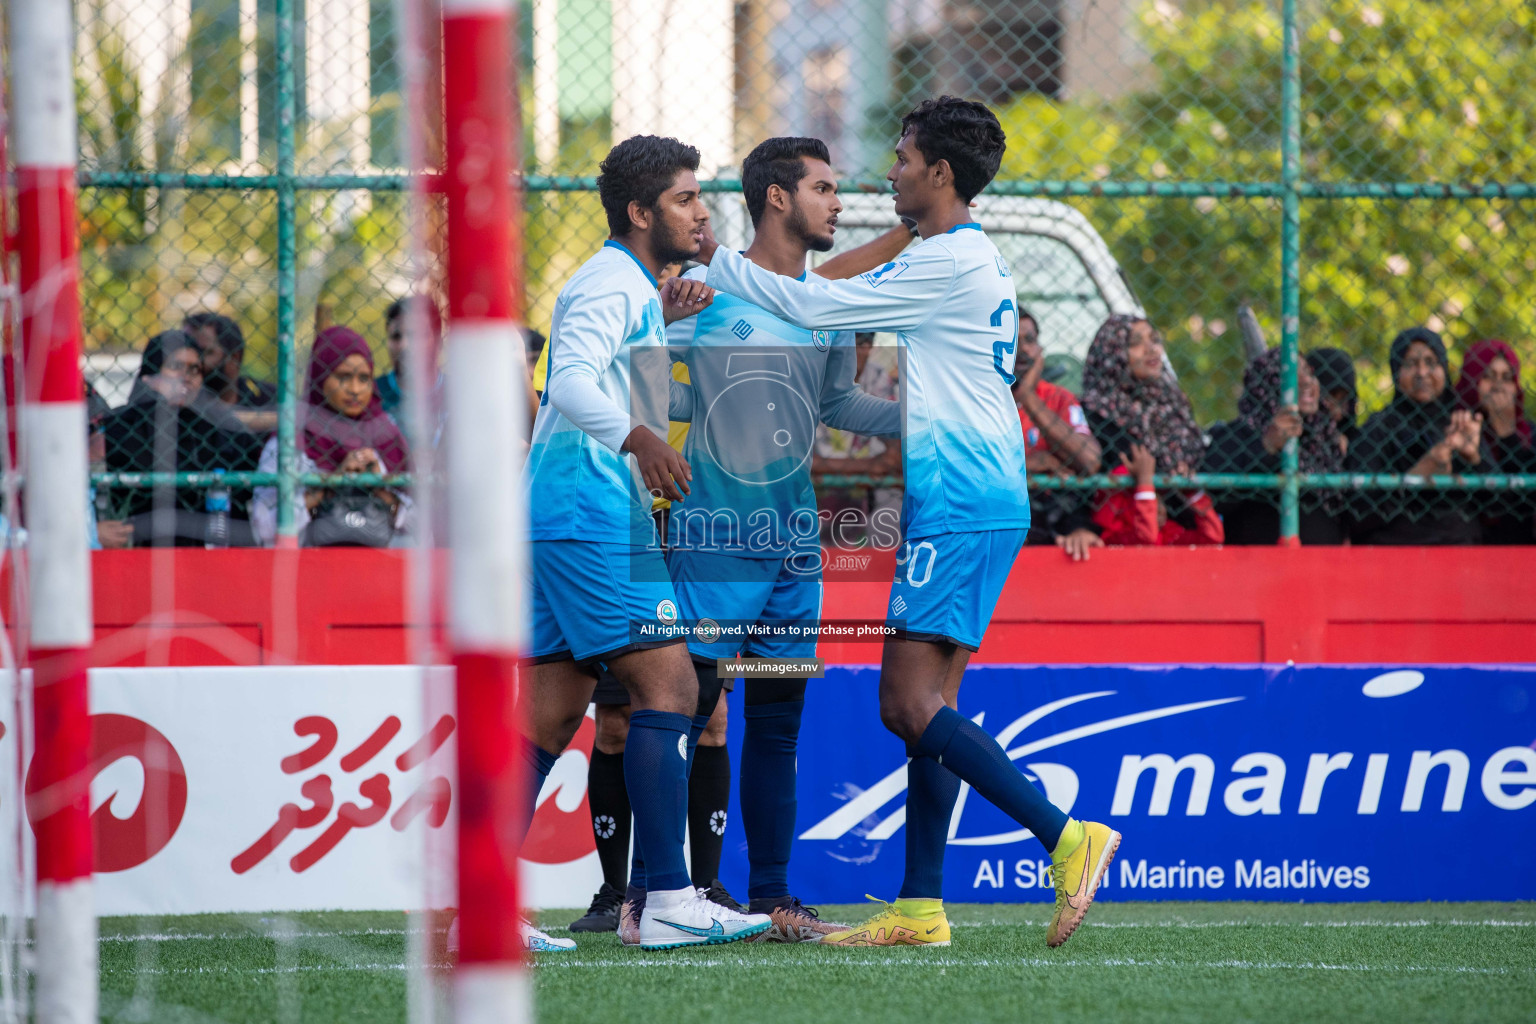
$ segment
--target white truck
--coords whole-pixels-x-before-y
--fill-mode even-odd
[[[1098,327],[1113,313],[1145,315],[1129,283],[1101,236],[1079,211],[1063,203],[1049,199],[981,195],[972,216],[985,229],[1011,266],[1018,291],[1019,305],[1036,319],[1047,360],[1047,377],[1077,391],[1083,359]],[[844,209],[839,218],[833,253],[813,255],[813,262],[869,241],[898,223],[889,194],[843,193]],[[715,193],[711,198],[713,230],[722,243],[744,248],[752,234],[744,202],[738,193]],[[889,344],[891,339],[877,336],[877,344]]]

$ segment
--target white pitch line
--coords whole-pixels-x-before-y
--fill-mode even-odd
[[[691,958],[674,954],[645,959],[595,959],[575,960],[552,956],[535,960],[535,969],[609,968],[728,967],[783,969],[802,969],[813,966],[859,967],[877,969],[909,969],[915,966],[950,968],[1009,968],[1013,967],[1074,968],[1151,967],[1155,968],[1318,971],[1503,975],[1536,973],[1536,968],[1483,968],[1466,966],[1372,965],[1333,964],[1316,962],[1274,962],[1233,960],[1211,961],[1181,961],[1161,959],[1114,958],[1092,960],[1055,960],[1032,958],[1012,960],[982,959],[969,960],[950,957],[919,955],[888,960],[850,959],[839,960],[827,959],[810,960]]]
[[[1175,921],[1145,922],[1112,922],[1094,921],[1089,923],[1096,928],[1119,928],[1198,929],[1252,927],[1275,928],[1352,928],[1357,927],[1414,928],[1443,926],[1512,928],[1536,926],[1536,921],[1480,920],[1447,919],[1443,920],[1418,919],[1401,921],[1246,921],[1240,920],[1197,922]],[[990,921],[951,921],[951,928],[988,927],[1043,927],[1049,923],[1045,920],[1009,922],[994,920]]]
[[[103,943],[161,942],[264,939],[275,941],[372,936],[394,936],[423,933],[422,929],[390,929],[371,928],[365,929],[326,931],[295,931],[277,934],[254,931],[235,933],[125,933],[99,936],[99,941]]]
[[[671,952],[663,955],[617,959],[570,959],[556,954],[534,960],[535,969],[631,969],[729,967],[756,969],[802,969],[812,966],[856,967],[870,969],[909,969],[915,966],[947,968],[1146,968],[1382,973],[1466,974],[1488,976],[1503,976],[1536,973],[1536,968],[1484,968],[1468,966],[1335,964],[1320,962],[1279,962],[1239,960],[1187,961],[1152,958],[1119,958],[1056,960],[1040,958],[1000,959],[960,959],[955,957],[918,955],[885,960],[855,958],[771,959],[714,956],[702,959]],[[405,963],[368,963],[348,965],[298,965],[273,967],[206,966],[202,967],[133,969],[103,972],[110,974],[174,976],[243,974],[256,975],[278,975],[302,973],[401,972],[412,968]]]
[[[277,975],[316,972],[320,973],[343,972],[401,972],[411,969],[410,965],[395,963],[375,963],[348,965],[298,965],[264,968],[229,966],[210,966],[187,968],[160,968],[113,970],[104,970],[102,974],[134,976],[142,975],[163,976],[220,975],[234,974],[265,975]]]
[[[1536,927],[1536,921],[1447,919],[1443,920],[1418,919],[1399,921],[1253,921],[1235,920],[1198,922],[1176,921],[1141,922],[1089,922],[1091,927],[1106,929],[1201,929],[1226,928],[1402,928],[1457,927],[1517,928]],[[102,943],[118,943],[264,939],[272,941],[422,934],[424,929],[367,928],[361,929],[325,931],[298,931],[280,935],[253,931],[238,933],[124,933],[99,936]],[[951,928],[1044,927],[1048,921],[951,921]],[[570,931],[566,926],[553,926],[542,929],[552,934]]]

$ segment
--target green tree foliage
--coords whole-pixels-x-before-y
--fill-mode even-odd
[[[1536,60],[1536,6],[1523,0],[1315,2],[1302,3],[1302,176],[1310,182],[1475,183],[1528,181],[1536,164]],[[1226,182],[1279,181],[1282,29],[1278,4],[1235,0],[1153,1],[1140,10],[1136,25],[1148,59],[1141,87],[1115,104],[1053,103],[1026,96],[1001,113],[1015,146],[1003,173],[1015,177]],[[1443,332],[1453,349],[1485,337],[1505,337],[1530,355],[1536,311],[1536,252],[1528,243],[1536,226],[1536,203],[1505,200],[1306,199],[1302,207],[1301,328],[1303,348],[1332,344],[1355,355],[1368,408],[1391,392],[1385,365],[1386,342],[1401,328],[1424,324]],[[1279,337],[1280,203],[1270,199],[1074,200],[1104,234],[1154,321],[1168,335],[1170,353],[1204,423],[1231,416],[1241,382],[1242,356],[1234,319],[1240,302],[1251,300],[1272,343]]]
[[[1303,177],[1311,182],[1508,182],[1531,178],[1536,164],[1536,4],[1526,0],[1302,0]],[[1143,57],[1130,92],[1112,101],[1022,96],[998,112],[1011,139],[1003,179],[1275,182],[1280,178],[1281,28],[1279,0],[1146,0],[1132,20]],[[1454,349],[1480,337],[1505,336],[1530,357],[1536,312],[1536,202],[1310,198],[1302,204],[1301,327],[1304,346],[1336,345],[1355,353],[1368,408],[1389,389],[1384,366],[1386,341],[1405,325],[1424,324],[1443,330]],[[215,308],[238,317],[250,336],[253,370],[275,369],[276,205],[272,193],[86,189],[81,196],[83,298],[89,343],[94,350],[127,351],[192,308]],[[1279,338],[1280,204],[1274,198],[1072,198],[1104,235],[1154,321],[1167,334],[1171,356],[1205,423],[1232,416],[1244,366],[1235,311],[1251,301],[1272,343]],[[82,165],[91,170],[225,171],[233,160],[229,35],[199,26],[147,102],[148,84],[100,0],[92,0],[82,18],[79,88]],[[382,308],[409,285],[405,204],[397,194],[300,193],[298,341],[303,349],[316,305],[382,345]],[[545,330],[558,289],[607,233],[595,194],[528,193],[524,233],[529,322]],[[612,140],[607,117],[567,117],[553,174],[591,174]],[[299,166],[308,168],[331,131],[301,113]],[[258,147],[261,171],[269,168],[270,140],[263,134]],[[263,59],[258,92],[266,97],[271,71]],[[896,88],[921,91],[921,82],[901,78]],[[392,101],[374,97],[383,123]]]
[[[85,188],[79,198],[82,311],[88,351],[103,353],[138,352],[153,333],[177,325],[188,312],[210,310],[233,316],[247,337],[246,373],[274,380],[277,366],[277,204],[274,191]],[[245,167],[238,162],[241,110],[238,69],[238,42],[215,21],[195,11],[186,43],[170,54],[153,105],[145,99],[148,76],[107,7],[98,2],[84,16],[77,89],[81,167],[87,171],[264,173],[270,166]],[[298,278],[296,335],[301,352],[322,322],[352,325],[374,344],[378,371],[384,373],[384,312],[389,302],[410,288],[406,198],[398,193],[299,192],[296,213]],[[302,169],[322,158],[338,128],[300,119],[298,163]]]

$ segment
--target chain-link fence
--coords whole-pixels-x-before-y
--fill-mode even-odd
[[[1152,447],[1168,539],[1188,534],[1201,488],[1224,517],[1228,543],[1297,536],[1307,541],[1531,541],[1536,464],[1521,411],[1518,357],[1531,355],[1536,309],[1536,206],[1535,7],[1524,0],[1283,0],[521,0],[519,16],[528,324],[545,332],[559,287],[606,236],[592,176],[611,143],[640,131],[675,135],[699,147],[723,241],[741,218],[736,169],[751,146],[774,134],[825,138],[849,191],[879,191],[902,114],[923,97],[947,92],[987,101],[1009,134],[1008,155],[976,214],[1009,259],[1044,352],[1044,379],[1074,391],[1093,422],[1097,382],[1083,379],[1096,331],[1113,314],[1146,316],[1165,342],[1164,401],[1182,392],[1210,447],[1183,467],[1156,435],[1103,438],[1097,467],[1036,438],[1037,493],[1056,530],[1107,535],[1096,492],[1138,486],[1132,444]],[[144,372],[147,339],[186,326],[202,352],[202,396],[174,413],[217,441],[154,455],[150,416],[135,435],[103,408],[98,517],[130,516],[144,484],[177,485],[189,512],[209,508],[203,489],[220,469],[239,515],[258,504],[253,487],[276,486],[277,532],[296,533],[305,514],[285,512],[319,469],[301,436],[310,341],[326,325],[353,327],[368,344],[386,405],[399,397],[386,310],[412,288],[404,127],[406,77],[396,0],[78,0],[82,269],[89,377],[107,406],[123,408],[162,371]],[[886,199],[852,196],[839,230],[839,252],[896,222]],[[876,464],[828,463],[827,485],[867,494]],[[243,337],[243,363],[233,337],[187,316],[226,315]],[[1408,327],[1434,332],[1418,341],[1391,342]],[[1282,351],[1249,367],[1267,345]]]

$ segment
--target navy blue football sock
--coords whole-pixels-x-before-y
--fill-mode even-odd
[[[905,872],[898,899],[942,899],[943,863],[951,818],[961,785],[961,779],[934,759],[913,750],[908,768],[907,812],[905,824]]]
[[[637,862],[632,871],[632,883],[656,892],[686,889],[690,884],[683,851],[687,806],[687,739],[690,729],[689,715],[648,709],[633,710],[624,753],[625,779],[634,813]],[[638,854],[643,849],[644,863],[639,863]]]
[[[1068,819],[1067,815],[1050,803],[1046,796],[1018,771],[999,744],[988,733],[947,705],[937,713],[927,726],[917,745],[920,751],[938,762],[1019,823],[1032,831],[1049,852],[1054,848]]]
[[[696,714],[689,720],[687,750],[687,763],[686,772],[690,776],[699,739],[706,727],[711,716],[707,714],[702,716]],[[630,886],[643,891],[648,888],[646,869],[637,831],[630,872]]]
[[[804,700],[746,706],[744,736],[741,750],[740,791],[742,821],[747,841],[750,870],[748,896],[754,900],[788,895],[787,872],[794,835],[797,808],[796,787],[796,757]]]
[[[522,809],[523,815],[517,826],[513,842],[519,850],[527,833],[534,815],[537,798],[544,782],[557,760],[557,756],[546,751],[527,738],[520,737],[519,752],[524,761],[525,803]]]

